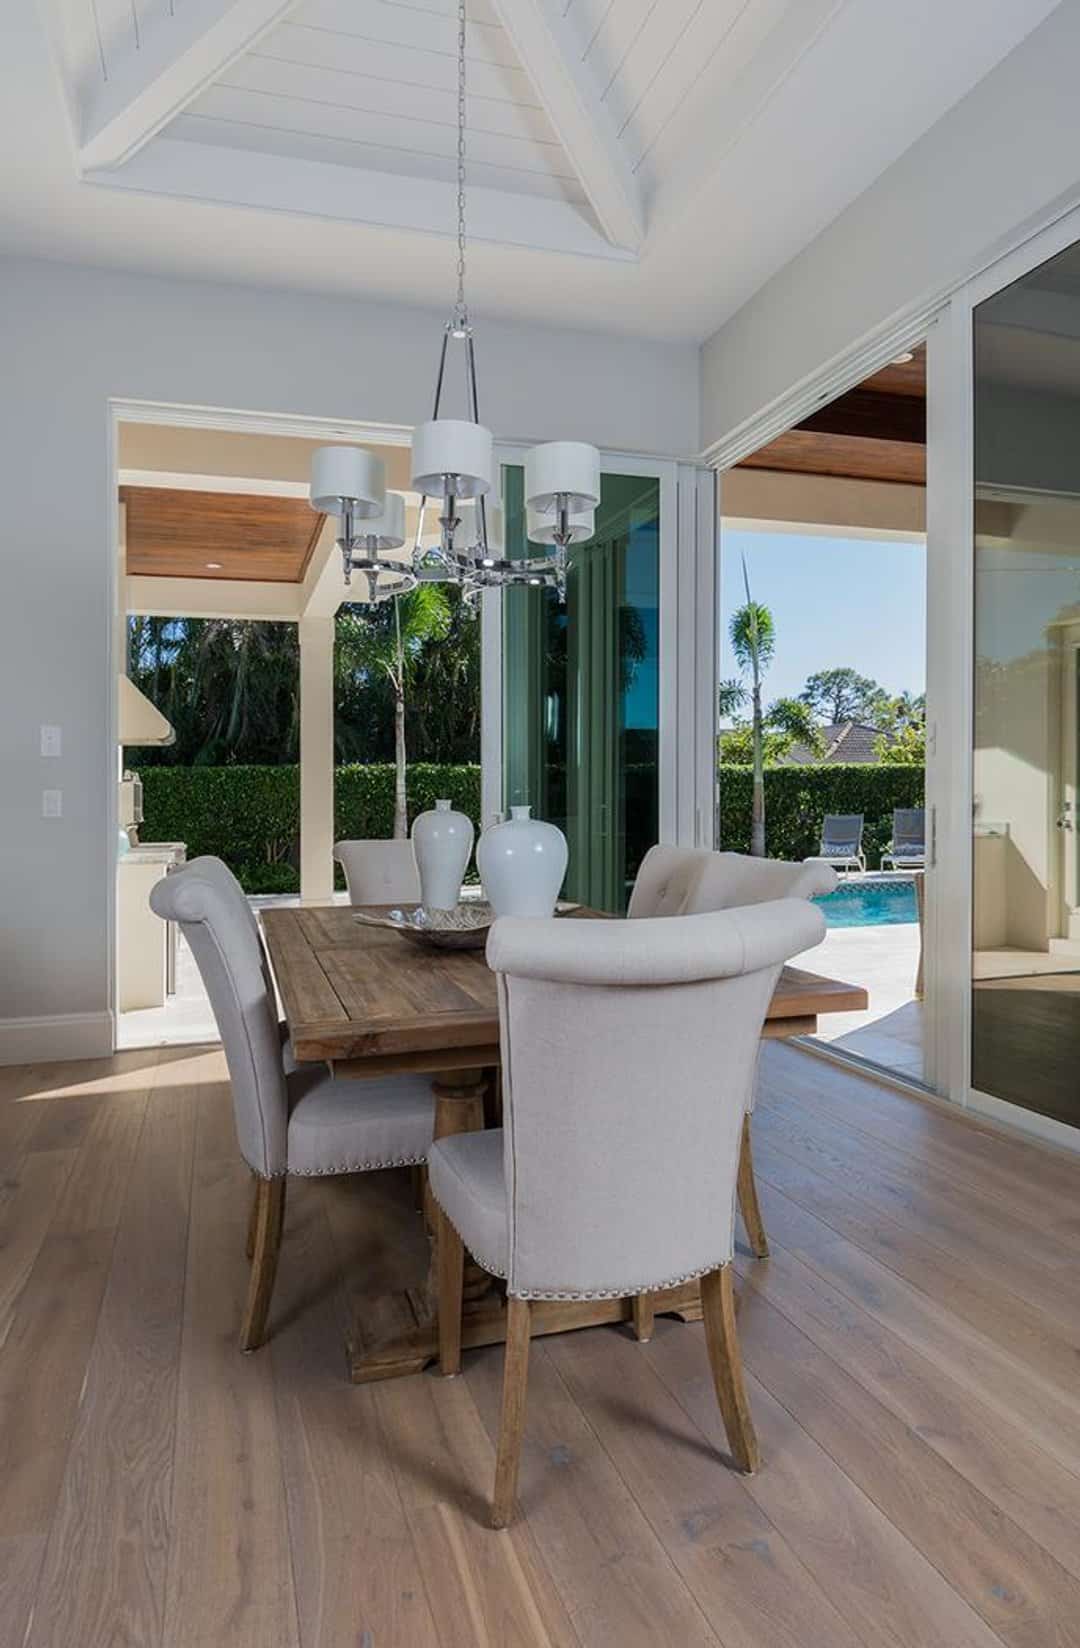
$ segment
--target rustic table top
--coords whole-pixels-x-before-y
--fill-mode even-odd
[[[358,923],[350,906],[274,907],[263,912],[263,924],[295,1054],[299,1060],[377,1060],[409,1062],[413,1068],[437,1068],[431,1056],[450,1052],[458,1064],[475,1048],[478,1061],[487,1064],[499,1040],[496,979],[487,966],[483,948],[473,951],[425,949],[390,930]],[[765,1034],[784,1036],[812,1031],[819,1014],[865,1010],[869,1002],[865,988],[785,966],[769,1008]]]

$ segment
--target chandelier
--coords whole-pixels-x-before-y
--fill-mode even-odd
[[[493,433],[480,423],[473,330],[466,299],[466,0],[458,0],[457,110],[457,292],[451,315],[444,329],[438,363],[432,418],[416,427],[412,441],[412,488],[420,497],[412,549],[406,550],[405,498],[386,489],[383,462],[372,453],[354,446],[319,448],[312,457],[311,507],[336,518],[346,586],[355,571],[365,579],[367,601],[376,603],[410,591],[423,581],[457,584],[473,604],[485,589],[521,585],[552,587],[565,599],[568,546],[592,536],[600,493],[600,457],[594,445],[557,440],[530,449],[525,460],[526,536],[532,545],[545,547],[541,554],[509,559],[490,527],[488,502],[496,475]],[[440,417],[450,353],[459,348],[464,370],[467,418]],[[437,506],[438,538],[425,539],[425,518],[429,505]]]

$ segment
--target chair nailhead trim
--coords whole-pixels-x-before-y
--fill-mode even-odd
[[[360,1171],[372,1171],[404,1166],[422,1165],[427,1162],[427,1152],[421,1155],[374,1161],[359,1161],[347,1162],[326,1167],[307,1169],[291,1168],[287,1170],[289,1176],[303,1176],[307,1177],[324,1176]]]
[[[514,1296],[527,1300],[546,1301],[569,1301],[620,1298],[640,1293],[664,1291],[698,1279],[730,1262],[730,1257],[726,1260],[717,1260],[691,1271],[663,1281],[644,1283],[631,1283],[613,1288],[581,1291],[514,1290]]]
[[[567,1291],[515,1290],[513,1295],[525,1300],[548,1301],[569,1301],[620,1298],[643,1292],[660,1292],[683,1285],[715,1270],[730,1262],[730,1257],[726,1260],[718,1260],[665,1281],[629,1284],[614,1288],[575,1292]],[[508,1271],[493,1264],[475,1250],[470,1250],[474,1259],[489,1273],[505,1279]],[[450,1216],[432,1188],[432,1197],[449,1220]]]
[[[470,1249],[473,1258],[486,1272],[502,1279],[506,1279],[507,1273],[505,1268],[492,1263],[482,1255],[474,1250]],[[439,1200],[429,1181],[432,1198],[448,1220],[453,1224],[451,1217]],[[453,1228],[457,1229],[456,1223]]]
[[[374,1161],[349,1162],[316,1169],[301,1169],[293,1167],[288,1167],[266,1175],[253,1167],[252,1171],[259,1177],[268,1180],[291,1177],[306,1177],[329,1176],[351,1172],[373,1171],[403,1166],[426,1165],[427,1157],[426,1152],[421,1155]]]

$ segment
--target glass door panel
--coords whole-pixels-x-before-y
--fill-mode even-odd
[[[503,702],[504,806],[524,804],[565,831],[571,852],[564,896],[621,914],[641,858],[659,836],[659,676],[660,482],[657,477],[604,473],[594,536],[569,551],[566,604],[560,604],[554,591],[527,587],[509,588],[503,594]],[[503,493],[507,554],[515,559],[539,552],[526,543],[522,468],[503,466]]]
[[[977,1090],[1075,1126],[1080,1122],[1080,835],[1078,758],[1080,669],[1080,249],[1071,248],[979,305],[975,313],[975,603],[972,1084]]]

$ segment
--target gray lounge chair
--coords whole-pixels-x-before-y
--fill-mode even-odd
[[[849,871],[853,869],[866,873],[866,860],[862,848],[862,840],[864,821],[863,815],[826,815],[823,824],[819,853],[808,858],[805,862],[824,861],[837,870]]]
[[[881,869],[885,869],[888,862],[894,870],[902,868],[925,868],[926,860],[925,829],[925,808],[904,809],[898,808],[893,812],[893,834],[889,849],[881,858]]]

